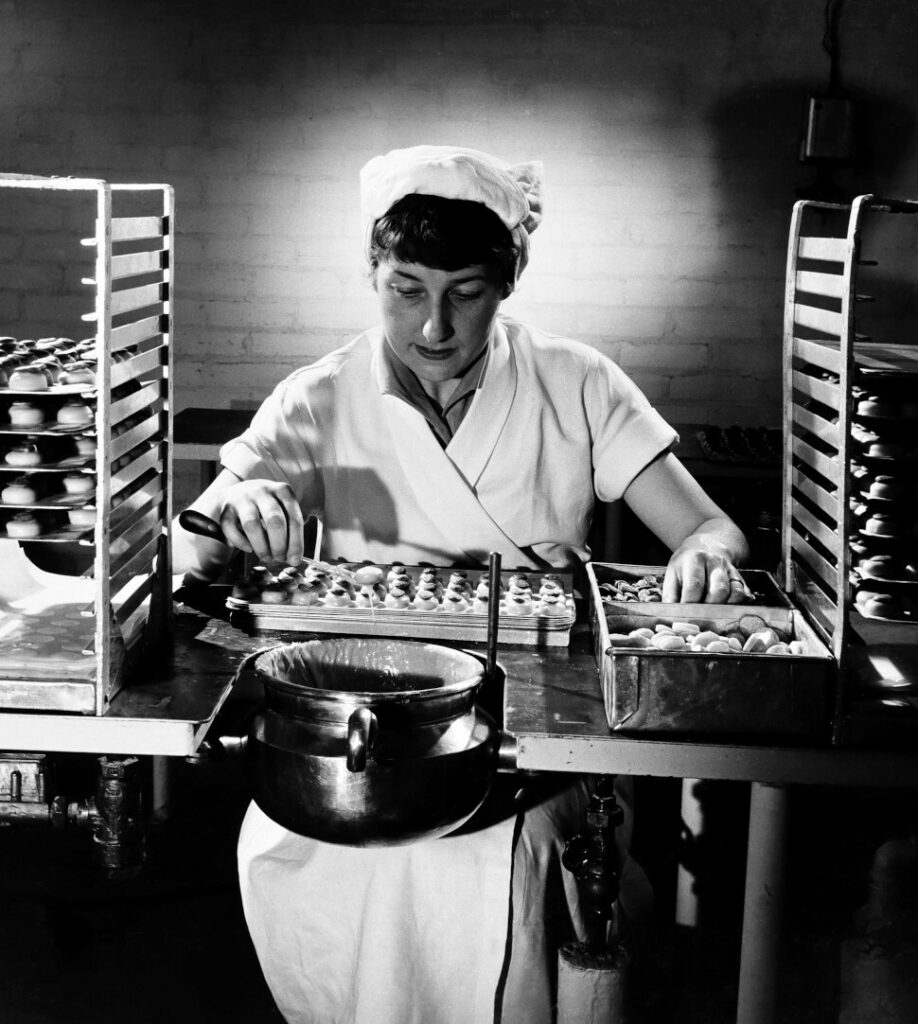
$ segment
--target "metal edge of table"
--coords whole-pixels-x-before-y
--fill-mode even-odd
[[[609,730],[592,655],[569,654],[564,660],[546,653],[534,659],[518,652],[502,651],[497,658],[506,673],[503,728],[517,740],[517,767],[521,770],[574,772],[592,774],[626,774],[663,777],[719,779],[780,784],[816,784],[905,787],[918,786],[918,750],[903,749],[875,750],[811,744],[805,746],[729,742],[712,737],[698,740],[623,735]]]
[[[0,712],[0,750],[15,751],[152,756],[187,756],[196,752],[232,689],[236,670],[245,650],[229,650],[198,641],[196,636],[208,620],[198,615],[178,619],[178,640],[171,664],[131,683],[115,695],[107,712],[100,716],[46,712],[10,711]]]

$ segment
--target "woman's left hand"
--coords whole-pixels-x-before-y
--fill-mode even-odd
[[[752,596],[726,551],[721,545],[698,536],[691,536],[672,554],[666,569],[662,590],[662,601],[669,603],[740,603],[750,600]]]

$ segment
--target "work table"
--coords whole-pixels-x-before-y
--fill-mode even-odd
[[[569,648],[500,647],[498,660],[505,673],[503,728],[516,739],[519,769],[730,779],[779,783],[805,782],[856,785],[918,785],[918,756],[913,743],[839,748],[826,743],[793,746],[714,739],[653,738],[609,732],[587,625],[576,625]],[[177,756],[192,755],[204,739],[221,707],[231,695],[237,669],[247,654],[274,643],[303,638],[289,634],[250,635],[226,622],[219,590],[208,602],[195,601],[200,611],[177,603],[171,647],[117,695],[103,717],[0,711],[0,750],[17,750]],[[860,674],[867,680],[891,675],[907,681],[918,678],[918,647],[910,633],[874,629],[870,638],[875,657],[861,656]]]

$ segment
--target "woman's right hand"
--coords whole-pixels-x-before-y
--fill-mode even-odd
[[[256,479],[239,481],[222,490],[219,496],[219,506],[214,517],[218,520],[229,544],[240,550],[253,553],[261,561],[270,562],[284,561],[291,565],[300,566],[304,556],[304,521],[301,509],[293,490],[287,483]]]

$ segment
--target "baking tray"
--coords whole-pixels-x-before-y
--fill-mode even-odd
[[[587,563],[594,645],[608,724],[615,731],[645,733],[711,735],[794,740],[828,736],[836,660],[799,610],[794,607],[768,572],[743,571],[748,587],[768,602],[729,605],[638,602],[604,604],[597,583],[620,572],[662,575],[663,567],[620,566],[613,563]],[[779,633],[803,644],[801,654],[675,652],[612,645],[609,635],[659,623],[686,622],[720,633],[730,632],[743,616],[756,616]]]
[[[253,631],[285,631],[347,635],[366,635],[485,642],[487,638],[487,614],[472,611],[446,612],[442,610],[398,609],[383,607],[367,608],[343,606],[276,604],[247,601],[232,597],[226,602],[236,624]],[[542,615],[537,612],[520,616],[506,613],[502,605],[499,617],[498,642],[546,647],[568,646],[576,614],[572,590],[572,574],[552,571],[565,593],[565,615]],[[537,593],[543,573],[531,570],[528,575],[533,591]],[[423,566],[406,566],[412,582],[416,583]],[[452,568],[436,566],[445,586]],[[501,573],[501,581],[505,589],[512,572]],[[481,571],[466,570],[470,580],[475,580]],[[361,567],[348,562],[343,568],[353,571]],[[379,564],[385,575],[392,566]]]

